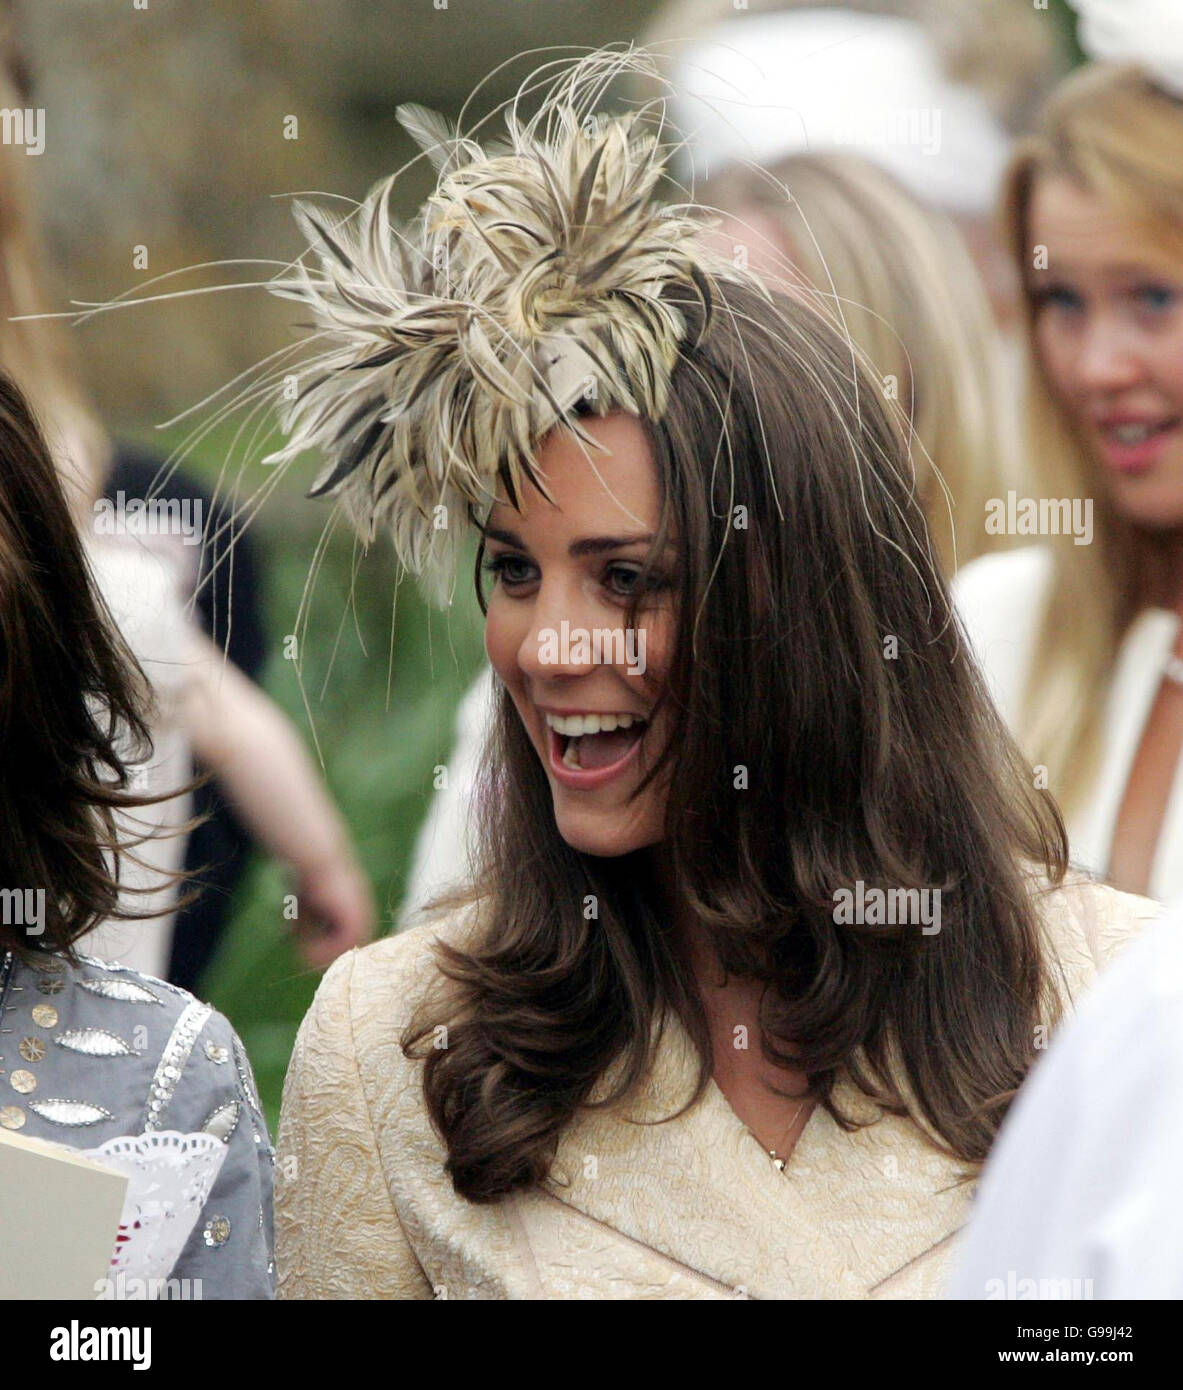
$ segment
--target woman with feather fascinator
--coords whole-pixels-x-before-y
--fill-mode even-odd
[[[806,299],[779,296],[711,250],[707,209],[658,199],[667,155],[659,106],[607,117],[598,110],[611,78],[643,57],[605,51],[543,67],[522,89],[542,104],[528,120],[511,104],[504,135],[486,147],[415,110],[406,118],[438,166],[438,186],[410,227],[394,225],[387,181],[346,220],[304,210],[312,255],[276,285],[315,319],[315,354],[288,415],[286,458],[315,446],[327,461],[317,492],[337,498],[367,539],[387,530],[406,565],[444,592],[466,531],[478,539],[477,585],[500,702],[483,772],[474,880],[417,927],[341,959],[325,977],[296,1044],[283,1100],[277,1205],[281,1295],[291,1298],[929,1297],[938,1293],[992,1138],[1043,1040],[1109,958],[1155,914],[1151,904],[1069,876],[1062,820],[1020,759],[983,691],[928,540],[905,435],[848,341]]]

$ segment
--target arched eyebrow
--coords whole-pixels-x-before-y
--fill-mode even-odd
[[[651,545],[654,539],[653,534],[634,534],[636,535],[591,537],[572,542],[568,549],[569,555],[573,558],[598,554],[635,545]]]
[[[632,535],[589,537],[572,542],[567,549],[573,559],[603,553],[635,545],[650,545],[655,537],[651,534],[641,533]],[[482,533],[486,540],[494,540],[523,551],[528,549],[516,532],[490,527],[484,527]]]

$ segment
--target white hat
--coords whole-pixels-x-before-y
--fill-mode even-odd
[[[1068,0],[1079,15],[1078,36],[1082,47],[1091,58],[1101,61],[1137,63],[1160,86],[1172,96],[1183,99],[1183,7],[1178,0]]]
[[[690,143],[681,172],[700,176],[725,164],[746,160],[766,165],[792,153],[844,147],[877,161],[917,195],[949,211],[976,214],[989,211],[1009,149],[1005,132],[980,92],[946,78],[934,45],[920,23],[900,17],[820,8],[761,15],[740,15],[717,26],[706,39],[686,46],[675,57],[673,117]]]

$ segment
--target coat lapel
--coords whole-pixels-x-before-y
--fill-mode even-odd
[[[963,1167],[931,1147],[915,1123],[885,1115],[855,1133],[844,1132],[824,1110],[815,1109],[783,1173],[779,1173],[713,1082],[696,1106],[666,1124],[654,1122],[677,1111],[692,1093],[696,1067],[693,1045],[678,1021],[668,1024],[648,1080],[627,1103],[587,1111],[563,1133],[549,1192],[574,1209],[720,1284],[757,1298],[864,1298],[960,1228],[967,1218],[973,1184],[959,1181]],[[880,1112],[846,1082],[836,1090],[841,1109],[853,1118],[870,1120]]]
[[[1074,859],[1102,877],[1107,872],[1117,818],[1150,711],[1158,692],[1162,673],[1178,633],[1179,617],[1163,609],[1153,608],[1142,611],[1129,626],[1118,654],[1106,702],[1106,739],[1092,795],[1071,819],[1069,827]],[[1165,833],[1160,839],[1160,846],[1170,843]]]

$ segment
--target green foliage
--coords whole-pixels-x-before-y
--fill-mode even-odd
[[[482,623],[470,583],[462,570],[453,607],[443,612],[426,605],[410,581],[397,586],[396,564],[389,544],[379,543],[361,557],[343,527],[323,554],[299,648],[300,665],[284,657],[284,638],[295,631],[300,604],[327,506],[305,501],[286,487],[264,509],[256,533],[265,572],[265,605],[270,657],[263,684],[322,758],[327,784],[351,828],[361,861],[374,887],[383,935],[391,930],[398,913],[418,829],[431,798],[434,767],[450,755],[456,707],[482,660]],[[320,980],[295,951],[283,913],[283,896],[292,890],[280,866],[256,855],[236,896],[231,924],[200,992],[231,1019],[251,1057],[270,1125],[277,1126],[283,1079],[297,1029]],[[185,464],[214,483],[216,448]],[[398,596],[391,652],[392,608]]]

